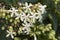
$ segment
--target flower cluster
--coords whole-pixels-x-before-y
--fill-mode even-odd
[[[33,23],[35,23],[37,21],[42,22],[42,17],[44,16],[42,16],[45,12],[46,14],[46,9],[45,11],[46,5],[41,5],[40,3],[36,4],[32,4],[30,3],[28,4],[27,2],[24,4],[19,3],[19,9],[14,7],[11,7],[10,10],[7,11],[9,12],[11,17],[15,17],[15,20],[21,19],[20,20],[23,22],[22,25],[24,27],[18,29],[20,30],[20,29],[24,32],[23,33],[29,34],[31,30],[30,31],[30,27],[33,27]],[[12,38],[14,37],[12,35],[15,33],[13,32],[6,31],[9,33],[7,36],[7,38],[10,34]]]

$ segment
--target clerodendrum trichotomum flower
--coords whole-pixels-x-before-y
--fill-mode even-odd
[[[14,37],[15,32],[11,31],[9,31],[7,30],[8,35],[7,33],[6,37],[12,36],[11,37],[11,38],[15,38]]]
[[[7,11],[11,12],[11,17],[15,16],[13,15],[16,14],[18,10],[13,7],[9,10]]]
[[[16,8],[15,7],[11,7],[11,9],[7,11],[9,11],[9,14],[11,16],[12,19],[14,18],[13,22],[12,22],[12,25],[16,25],[13,27],[12,28],[15,28],[15,27],[18,28],[18,31],[21,28],[20,32],[21,31],[21,33],[26,33],[26,34],[29,34],[31,32],[31,27],[33,27],[34,23],[36,23],[37,20],[38,22],[42,22],[43,16],[46,12],[45,8],[46,8],[46,5],[41,5],[39,2],[38,4],[31,4],[31,3],[28,4],[27,2],[24,4],[21,3],[19,4],[20,5],[19,8],[18,7]],[[8,37],[11,36],[11,38],[14,38],[14,34],[16,33],[12,31],[7,30],[7,32],[8,34],[5,36]],[[17,22],[17,24],[14,24],[14,20],[17,20],[18,21],[19,20],[21,22],[20,24]],[[35,37],[35,40],[36,40],[35,34],[34,37]],[[21,26],[23,26],[21,27]],[[22,30],[22,31],[21,31]]]

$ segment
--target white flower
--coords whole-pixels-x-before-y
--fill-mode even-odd
[[[39,9],[43,15],[43,13],[46,13],[46,9],[45,11],[46,5],[40,5],[39,8],[41,9]]]
[[[7,33],[6,37],[7,37],[11,36],[11,38],[15,38],[14,37],[15,32],[9,31],[7,30],[8,35]]]
[[[28,14],[24,16],[24,21],[22,22],[26,23],[27,21],[30,22],[29,16],[31,15],[29,14]]]
[[[25,13],[23,12],[19,13],[21,14],[16,14],[16,18],[14,19],[19,19],[20,18],[22,22],[23,20],[24,15],[25,17]]]
[[[18,10],[13,7],[9,10],[7,11],[11,12],[11,17],[13,17],[15,13],[17,13]],[[12,9],[12,10],[11,11],[11,9]]]
[[[42,16],[40,16],[38,22],[39,20],[42,24]]]
[[[25,22],[29,21],[29,17],[28,19],[29,15],[28,13],[26,16],[26,13],[22,12],[20,14],[16,14],[17,17],[14,19],[19,19],[20,18],[22,22],[23,20],[24,24]]]
[[[22,16],[21,15],[16,13],[15,16],[16,14],[16,18],[14,19],[18,19]]]
[[[39,13],[38,18],[41,23],[42,21],[42,15],[40,11],[38,11],[38,15]]]
[[[23,24],[22,25],[27,28],[32,26],[32,24],[30,23],[25,22],[27,23]]]
[[[24,26],[23,28],[23,33],[29,34],[31,30],[30,28],[26,28],[26,30]]]
[[[30,16],[32,23],[35,23],[35,20],[38,19],[39,16],[38,15],[40,14],[36,13],[31,13],[32,16]]]
[[[25,7],[22,8],[28,8],[29,9],[32,5],[33,4],[29,4],[29,6],[27,2],[25,3]]]
[[[16,19],[19,19],[20,17],[21,21],[26,22],[26,21],[30,19],[28,19],[29,15],[30,14],[26,15],[26,13],[22,12],[20,14],[16,14],[17,18],[16,16]]]
[[[25,13],[29,12],[30,11],[31,11],[30,7],[33,6],[30,2],[29,6],[27,2],[26,2],[24,7],[23,8]]]
[[[32,24],[28,23],[24,23],[26,24],[21,24],[24,26],[22,30],[25,32],[23,33],[29,34],[31,30],[30,31],[30,27],[32,27]]]

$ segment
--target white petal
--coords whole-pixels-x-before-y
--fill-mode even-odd
[[[13,17],[14,13],[11,13],[11,17]]]
[[[19,17],[14,18],[17,19],[19,19]]]
[[[45,4],[44,7],[47,7]]]
[[[9,33],[10,33],[8,30],[6,31]]]
[[[12,12],[12,10],[8,10],[8,12]]]
[[[12,10],[15,10],[14,6],[13,8],[12,6]]]
[[[28,6],[28,3],[26,1],[25,6]]]
[[[11,38],[14,38],[13,34],[11,34]]]
[[[35,18],[33,18],[33,23],[35,23]]]
[[[33,6],[30,2],[29,6]]]
[[[6,37],[9,37],[10,35],[11,34],[7,34]]]
[[[34,35],[34,40],[37,40],[37,38],[35,34]]]
[[[12,34],[16,34],[14,31]]]
[[[21,21],[23,21],[23,18],[21,16]]]
[[[19,16],[21,14],[15,13],[15,16]]]

